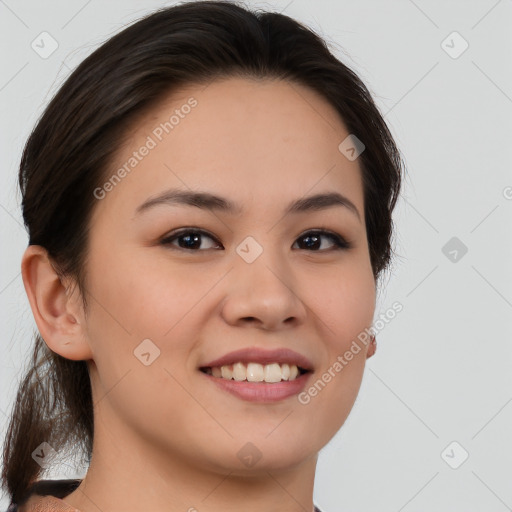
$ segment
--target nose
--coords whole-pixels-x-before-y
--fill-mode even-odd
[[[234,326],[250,325],[263,330],[275,330],[285,328],[296,327],[305,321],[307,311],[304,303],[295,290],[297,286],[291,270],[281,259],[275,258],[269,256],[270,251],[264,251],[254,262],[248,263],[241,258],[235,262],[235,267],[230,273],[229,289],[223,304],[222,313],[225,321]]]

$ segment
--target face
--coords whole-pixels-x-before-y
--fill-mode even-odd
[[[93,355],[89,363],[95,406],[95,429],[111,439],[137,439],[171,457],[218,471],[249,472],[246,455],[261,457],[256,467],[265,470],[292,467],[315,455],[341,427],[350,412],[360,386],[365,362],[365,346],[339,371],[337,364],[360,333],[371,325],[375,304],[375,289],[366,236],[361,171],[357,160],[350,161],[337,148],[349,134],[333,108],[322,98],[305,87],[282,81],[255,81],[236,78],[180,90],[140,119],[116,156],[100,192],[91,223],[87,286],[89,306],[84,333]],[[221,379],[211,363],[236,350],[255,349],[230,358],[250,364],[250,374],[258,377],[261,368],[272,378],[275,364],[265,371],[265,364],[289,362],[310,370],[298,379],[271,383]],[[141,206],[169,191],[200,192],[224,198],[213,202],[188,204],[163,199]],[[344,201],[306,202],[311,195],[338,193]],[[307,391],[328,372],[332,377],[314,392]],[[288,206],[301,200],[290,212]]]

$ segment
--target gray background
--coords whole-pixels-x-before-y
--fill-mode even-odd
[[[329,445],[321,452],[315,487],[315,501],[324,511],[474,511],[499,512],[512,509],[512,346],[510,342],[512,330],[512,229],[512,70],[512,0],[434,1],[274,1],[245,3],[281,11],[309,25],[333,44],[339,58],[356,71],[369,87],[404,155],[408,174],[395,216],[397,257],[379,296],[376,318],[398,300],[404,308],[378,335],[378,353],[369,360],[358,399],[346,423]],[[0,281],[0,315],[2,324],[0,418],[4,434],[18,379],[31,346],[35,326],[20,276],[20,260],[28,241],[21,219],[16,180],[22,146],[47,101],[73,68],[109,36],[142,15],[167,3],[156,1],[0,1],[1,74],[0,231],[2,258]],[[42,31],[50,33],[60,46],[44,60],[30,46]],[[52,473],[49,478],[69,477],[75,474],[64,466],[61,473]],[[463,43],[455,31],[470,45],[457,59]],[[455,470],[457,464],[466,451],[470,457]],[[442,249],[453,236],[455,246]],[[4,496],[0,506],[6,510],[8,503]],[[461,243],[468,249],[462,256]]]

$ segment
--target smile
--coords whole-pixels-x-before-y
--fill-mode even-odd
[[[264,366],[257,363],[248,363],[247,366],[241,363],[221,367],[201,368],[201,374],[219,389],[245,401],[263,403],[279,402],[302,392],[312,372],[300,368],[294,365],[280,365],[276,363],[270,364]],[[264,379],[256,381],[247,380],[254,377],[255,373],[259,376],[263,373]],[[289,371],[290,373],[287,380],[281,380]],[[261,370],[256,368],[252,365],[260,366]],[[223,367],[225,377],[222,376]],[[267,378],[275,380],[267,381]],[[267,371],[266,367],[271,367]],[[279,371],[279,381],[277,380]]]
[[[290,365],[285,363],[284,364],[274,363],[263,365],[263,364],[251,362],[247,364],[240,362],[230,365],[201,368],[202,371],[214,377],[229,380],[254,382],[277,383],[283,381],[293,381],[300,375],[307,371],[294,364]]]

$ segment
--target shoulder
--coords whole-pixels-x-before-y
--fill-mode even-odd
[[[18,503],[12,502],[6,512],[75,512],[76,509],[68,505],[62,499],[78,487],[81,481],[80,479],[69,479],[67,480],[41,480],[33,483],[28,489],[22,500]]]
[[[81,512],[69,505],[62,499],[76,489],[80,485],[81,479],[70,479],[68,480],[43,480],[33,483],[29,488],[24,498],[19,504],[11,503],[6,512]],[[313,512],[322,512],[316,505]]]
[[[61,499],[53,496],[48,496],[32,495],[27,501],[16,510],[16,512],[80,512],[80,511],[69,505]]]

